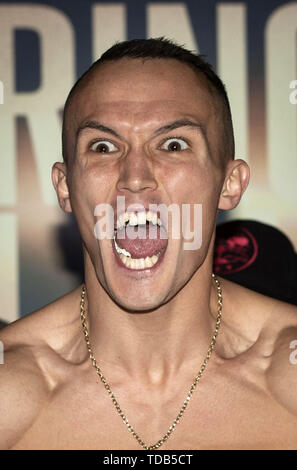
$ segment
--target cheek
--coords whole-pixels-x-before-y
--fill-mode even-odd
[[[76,219],[83,239],[86,244],[95,243],[97,242],[94,233],[94,229],[97,219],[94,214],[95,208],[100,204],[105,203],[110,200],[109,195],[110,188],[112,187],[112,176],[105,171],[104,172],[94,168],[83,168],[77,165],[70,174],[69,179],[69,187],[71,204],[74,215]]]
[[[197,203],[204,204],[207,206],[215,205],[217,204],[220,192],[220,176],[217,168],[216,168],[210,163],[207,165],[200,165],[194,161],[190,164],[184,164],[184,165],[174,169],[174,171],[168,171],[167,176],[168,186],[170,189],[172,195],[176,200],[177,203]]]
[[[94,212],[96,205],[107,201],[110,188],[112,184],[113,177],[111,172],[106,169],[103,170],[94,165],[90,165],[83,167],[83,165],[76,165],[71,174],[69,184],[70,182],[70,193],[74,204],[79,207],[83,207]]]
[[[172,177],[171,184],[172,197],[178,205],[184,204],[183,226],[183,233],[189,233],[193,235],[185,238],[194,242],[187,246],[200,246],[201,239],[201,247],[197,249],[186,251],[185,255],[194,261],[198,261],[206,256],[211,238],[215,225],[220,193],[221,181],[219,172],[212,165],[201,167],[203,166],[194,165],[185,166],[182,171],[176,171]]]

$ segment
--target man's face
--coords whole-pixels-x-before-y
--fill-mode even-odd
[[[203,77],[197,76],[191,68],[174,60],[156,59],[143,61],[134,59],[124,59],[105,63],[93,71],[73,99],[68,110],[68,178],[71,206],[77,220],[84,243],[97,277],[103,287],[119,305],[127,309],[142,311],[158,307],[174,296],[190,279],[205,260],[214,228],[218,202],[224,178],[219,159],[221,140],[220,116],[212,95]],[[94,236],[94,226],[97,219],[94,215],[95,207],[103,203],[112,205],[117,221],[117,196],[125,196],[125,210],[130,205],[136,203],[146,208],[151,204],[177,205],[182,215],[182,204],[187,204],[193,214],[193,204],[202,204],[202,244],[199,250],[185,250],[182,229],[179,239],[173,239],[170,214],[168,229],[168,242],[156,264],[151,268],[132,269],[124,264],[115,249],[113,240],[108,238],[100,240]]]

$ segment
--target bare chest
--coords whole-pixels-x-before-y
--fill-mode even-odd
[[[162,450],[179,449],[295,449],[297,445],[297,417],[288,411],[268,393],[254,385],[237,381],[230,377],[230,381],[209,378],[207,385],[201,381],[193,395],[186,410],[168,439],[162,446]],[[141,447],[116,409],[102,383],[98,382],[91,385],[79,381],[66,385],[52,395],[42,408],[30,427],[12,449],[71,449],[140,450]],[[117,387],[114,392],[131,427],[147,445],[153,445],[165,435],[177,416],[185,398],[181,392],[173,393],[168,399],[154,394],[146,395],[136,388]]]

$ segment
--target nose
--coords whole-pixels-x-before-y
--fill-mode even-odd
[[[152,158],[142,150],[138,149],[135,149],[128,152],[124,159],[121,160],[120,165],[119,177],[117,183],[117,190],[120,191],[126,190],[135,193],[150,189],[153,190],[157,189],[158,185],[154,175],[154,168]]]

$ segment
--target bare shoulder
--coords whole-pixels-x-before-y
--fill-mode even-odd
[[[20,439],[33,423],[41,409],[47,403],[56,387],[60,382],[66,371],[68,362],[68,356],[71,356],[71,342],[75,342],[75,332],[76,327],[75,312],[79,322],[79,316],[73,307],[78,292],[74,291],[60,299],[35,312],[12,323],[0,330],[0,339],[3,345],[3,364],[0,364],[0,427],[1,431],[0,438],[0,449],[7,449]]]
[[[227,289],[227,297],[236,299],[232,305],[233,313],[232,321],[236,322],[236,315],[240,310],[242,319],[241,324],[244,330],[249,332],[250,337],[253,338],[250,358],[257,362],[263,371],[269,393],[285,408],[292,414],[297,415],[297,399],[296,395],[297,385],[297,306],[277,300],[255,292],[222,279],[223,286]]]
[[[297,398],[296,394],[297,386],[297,307],[287,304],[280,303],[276,305],[275,316],[275,322],[278,317],[280,327],[275,335],[273,349],[271,356],[270,366],[267,370],[267,381],[270,391],[278,401],[283,406],[291,413],[297,416]]]

